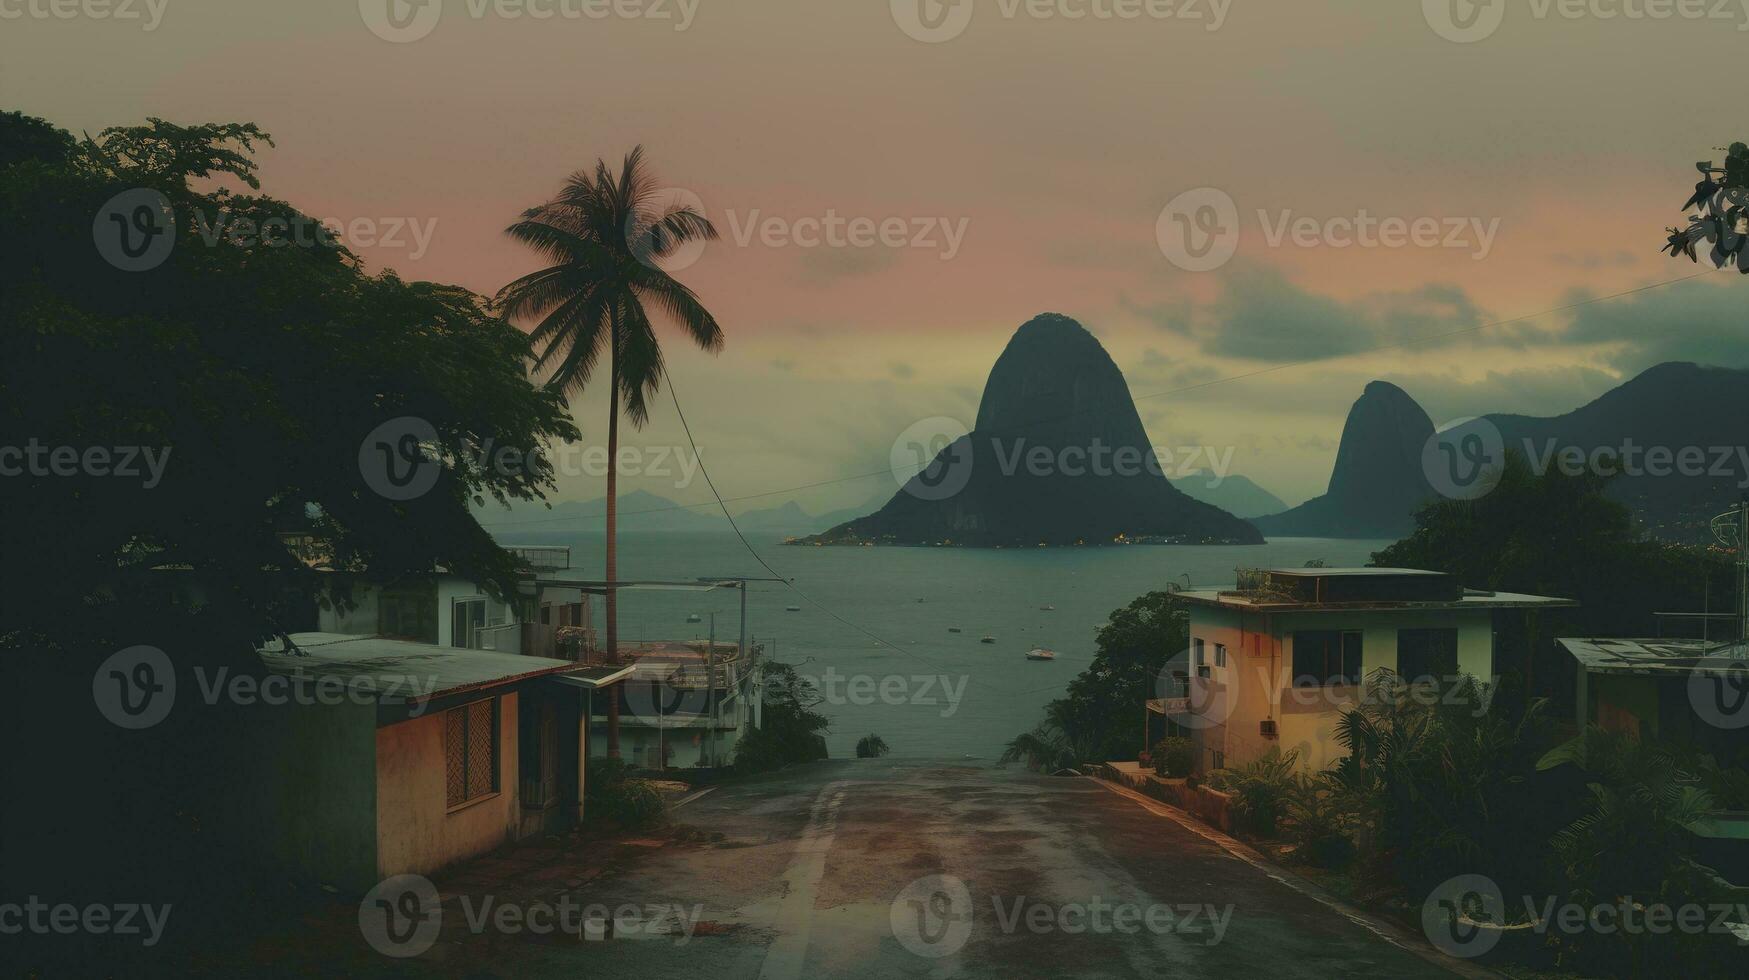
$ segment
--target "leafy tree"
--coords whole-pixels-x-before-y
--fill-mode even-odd
[[[1709,586],[1715,603],[1722,603],[1734,590],[1730,566],[1722,557],[1692,548],[1649,540],[1635,528],[1630,510],[1604,495],[1605,478],[1593,474],[1569,475],[1554,467],[1537,476],[1522,454],[1510,450],[1497,489],[1475,501],[1443,500],[1428,504],[1416,516],[1416,528],[1408,537],[1373,555],[1373,565],[1430,569],[1451,573],[1467,587],[1565,597],[1579,600],[1578,609],[1545,611],[1502,621],[1500,645],[1504,667],[1521,675],[1528,693],[1555,698],[1564,705],[1573,688],[1571,662],[1551,641],[1556,636],[1648,636],[1657,630],[1655,611],[1700,611],[1706,604]]]
[[[1092,753],[1086,750],[1085,744],[1078,748],[1071,743],[1063,731],[1053,724],[1046,722],[1010,740],[999,760],[1004,765],[1022,761],[1031,771],[1053,771],[1076,768],[1091,759]]]
[[[829,727],[829,719],[814,710],[824,699],[811,681],[800,675],[792,665],[767,660],[762,668],[764,692],[761,725],[746,732],[736,747],[735,766],[738,771],[753,773],[775,770],[793,763],[817,761],[828,757],[823,736]]]
[[[1187,622],[1180,605],[1169,592],[1151,592],[1114,611],[1096,636],[1097,652],[1091,664],[1069,684],[1065,697],[1051,702],[1046,709],[1047,720],[1069,746],[1076,747],[1083,761],[1104,761],[1136,758],[1144,739],[1142,708],[1147,699],[1160,696],[1157,687],[1159,676],[1170,656],[1188,649]]]
[[[688,205],[665,200],[656,178],[645,168],[641,145],[625,157],[617,177],[601,159],[593,172],[574,172],[556,199],[527,211],[507,232],[553,264],[504,286],[495,302],[511,318],[538,320],[530,336],[537,349],[535,368],[547,372],[549,387],[567,394],[578,394],[589,381],[602,354],[607,354],[610,392],[607,445],[605,578],[617,582],[617,470],[620,405],[635,428],[648,421],[648,398],[658,390],[665,367],[650,315],[651,308],[679,325],[698,346],[715,353],[725,341],[717,322],[692,291],[660,267],[660,262],[686,243],[717,238],[717,230],[706,217]],[[617,658],[617,598],[611,589],[605,595],[605,638],[608,657]],[[618,715],[615,707],[609,716],[608,753],[618,753]]]

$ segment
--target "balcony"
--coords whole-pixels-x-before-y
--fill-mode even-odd
[[[512,554],[523,567],[536,572],[564,571],[571,568],[570,546],[557,546],[539,545],[537,546],[505,546],[504,550]]]

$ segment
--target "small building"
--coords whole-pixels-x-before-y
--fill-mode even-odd
[[[581,667],[574,662],[365,636],[308,633],[292,635],[293,652],[276,643],[257,652],[279,693],[257,716],[260,766],[238,782],[239,809],[259,828],[260,845],[275,863],[324,883],[361,891],[394,874],[430,872],[528,835],[558,831],[582,820],[591,695],[625,677],[630,668]]]
[[[1576,606],[1570,599],[1466,589],[1448,574],[1424,570],[1388,568],[1305,568],[1241,571],[1234,589],[1190,589],[1176,593],[1187,609],[1190,650],[1169,667],[1159,702],[1148,706],[1149,715],[1164,714],[1166,732],[1188,736],[1197,744],[1197,773],[1253,761],[1273,748],[1298,752],[1301,767],[1321,770],[1347,754],[1333,734],[1343,712],[1359,705],[1367,675],[1383,667],[1409,682],[1454,682],[1465,674],[1486,681],[1493,677],[1497,618],[1530,610]]]
[[[708,767],[730,763],[741,738],[758,723],[759,698],[756,693],[761,646],[751,645],[750,656],[742,657],[738,643],[701,641],[643,643],[621,648],[622,660],[632,664],[631,671],[609,696],[619,698],[620,756],[630,765],[650,769],[677,767]],[[595,735],[591,743],[598,757],[606,755],[605,720],[599,713],[594,719]]]
[[[1557,641],[1576,663],[1575,722],[1580,729],[1588,725],[1645,738],[1672,739],[1693,745],[1727,763],[1749,748],[1749,642],[1721,643],[1687,639],[1592,639],[1564,638]]]

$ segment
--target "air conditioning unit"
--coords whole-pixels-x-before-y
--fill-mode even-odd
[[[1263,738],[1270,739],[1277,738],[1279,733],[1277,721],[1273,719],[1265,719],[1260,721],[1260,733]]]

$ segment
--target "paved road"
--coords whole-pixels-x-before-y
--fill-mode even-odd
[[[683,823],[724,833],[721,842],[668,847],[578,890],[578,901],[638,909],[680,908],[663,927],[631,924],[606,941],[498,945],[491,970],[507,976],[583,976],[756,978],[1207,977],[1223,978],[1452,976],[1396,941],[1285,884],[1196,832],[1093,779],[1055,778],[960,764],[886,760],[824,763],[716,790],[679,810]],[[685,939],[692,918],[702,923]]]

